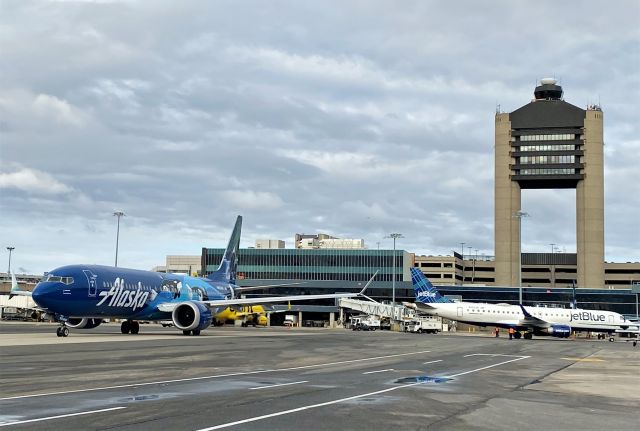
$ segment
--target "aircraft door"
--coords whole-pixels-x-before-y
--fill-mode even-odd
[[[97,275],[95,275],[92,271],[88,270],[83,270],[84,273],[87,279],[88,285],[88,296],[91,297],[96,297],[97,293]]]
[[[457,307],[457,316],[459,317],[463,317],[463,307]]]

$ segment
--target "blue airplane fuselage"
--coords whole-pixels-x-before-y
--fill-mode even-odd
[[[115,318],[137,320],[162,320],[171,318],[171,313],[157,310],[159,304],[175,302],[211,300],[224,300],[233,296],[234,284],[194,277],[184,274],[174,274],[96,265],[69,265],[52,270],[33,290],[32,297],[36,304],[51,313],[66,317]]]

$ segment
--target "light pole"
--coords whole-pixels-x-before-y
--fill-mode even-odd
[[[528,213],[521,211],[516,211],[513,217],[518,218],[519,224],[519,239],[518,262],[518,275],[519,297],[519,304],[522,305],[522,217],[529,217]]]
[[[392,285],[392,299],[393,315],[394,319],[396,318],[395,297],[395,290],[396,268],[396,239],[404,238],[402,234],[398,233],[392,233],[387,236],[387,238],[393,238],[393,262]]]
[[[461,250],[462,276],[461,285],[464,285],[464,275],[465,271],[464,252],[464,247],[465,243],[463,242],[461,242]],[[454,272],[455,274],[455,269]]]
[[[5,248],[9,251],[8,271],[9,275],[11,272],[11,259],[12,251],[16,248],[12,246],[9,246]]]
[[[551,275],[550,279],[551,283],[551,287],[555,287],[555,282],[554,263],[554,259],[555,243],[550,243],[551,249],[551,268],[550,266],[551,271]]]
[[[116,241],[115,262],[115,267],[117,267],[118,263],[118,256],[119,236],[119,232],[120,218],[126,215],[125,214],[124,212],[120,210],[113,212],[113,215],[117,217],[117,232]]]

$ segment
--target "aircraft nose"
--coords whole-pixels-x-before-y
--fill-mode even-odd
[[[32,292],[32,299],[40,306],[44,308],[48,308],[48,300],[50,297],[53,289],[52,283],[45,282],[41,282],[36,285]]]

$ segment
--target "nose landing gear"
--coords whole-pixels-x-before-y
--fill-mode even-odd
[[[69,334],[69,329],[63,324],[59,327],[57,328],[56,335],[59,337],[67,337]]]

